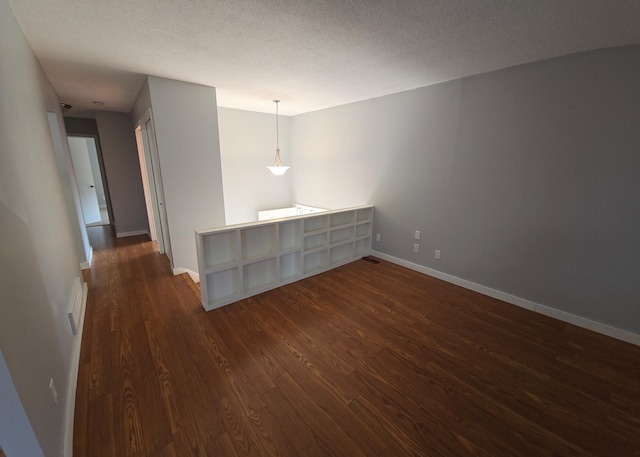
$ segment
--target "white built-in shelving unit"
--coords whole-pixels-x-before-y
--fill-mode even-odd
[[[210,310],[271,289],[329,270],[370,254],[372,234],[373,205],[257,222],[196,231],[196,239],[202,303],[205,309]]]

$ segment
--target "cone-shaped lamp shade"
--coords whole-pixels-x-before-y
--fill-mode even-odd
[[[281,176],[291,167],[286,166],[270,166],[266,167],[275,175],[277,176]]]

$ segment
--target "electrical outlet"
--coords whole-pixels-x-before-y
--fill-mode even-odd
[[[54,381],[52,377],[50,380],[49,388],[55,404],[57,405],[58,401],[58,396]]]
[[[414,239],[416,240],[420,240],[421,234],[421,232],[419,231],[415,231]]]
[[[414,244],[414,246],[413,250],[415,253],[419,252],[419,244]]]
[[[376,241],[379,242],[381,241],[381,234],[377,233],[379,234],[376,234]]]
[[[439,250],[435,250],[434,254],[434,258],[437,259],[441,259],[441,251]]]

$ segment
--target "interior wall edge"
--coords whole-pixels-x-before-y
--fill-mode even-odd
[[[89,245],[89,253],[88,258],[86,262],[81,262],[80,266],[81,270],[86,270],[91,268],[92,261],[93,255],[93,247]]]
[[[177,267],[176,267],[172,269],[172,274],[175,276],[186,273],[188,273],[191,278],[195,283],[199,283],[200,281],[200,277],[199,273],[196,272],[187,268]]]

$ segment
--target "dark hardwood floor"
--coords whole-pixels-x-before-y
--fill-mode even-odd
[[[82,345],[75,418],[74,456],[406,456],[640,456],[640,348],[590,332],[384,262],[374,263],[361,260],[331,271],[207,313],[201,308],[195,287],[187,276],[171,276],[167,259],[159,255],[145,236],[114,240],[106,227],[88,229],[95,251],[92,269],[85,275],[89,291]]]

